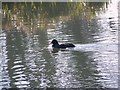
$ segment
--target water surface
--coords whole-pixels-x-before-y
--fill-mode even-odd
[[[77,19],[77,17],[72,20],[64,21],[59,19],[57,22],[51,22],[52,26],[41,31],[39,27],[32,31],[26,28],[26,31],[16,27],[9,30],[7,30],[3,24],[3,28],[0,34],[0,88],[11,88],[9,87],[16,88],[30,87],[43,88],[47,87],[70,88],[77,88],[81,87],[90,88],[118,88],[118,20],[117,9],[118,11],[117,3],[111,3],[105,11],[101,10],[97,15],[97,16],[90,20],[86,19],[85,17],[81,17],[81,19]],[[76,47],[74,48],[69,48],[60,50],[52,48],[50,43],[53,39],[57,39],[61,43],[74,43]],[[16,24],[16,21],[12,21],[13,24]],[[30,22],[26,22],[26,24],[28,23]]]

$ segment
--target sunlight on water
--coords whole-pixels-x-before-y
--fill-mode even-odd
[[[117,0],[112,2],[114,4],[112,4],[108,6],[109,8],[106,12],[106,13],[100,15],[101,20],[98,21],[100,22],[98,22],[101,28],[103,28],[104,32],[99,33],[99,35],[103,41],[101,41],[107,45],[108,46],[103,45],[100,49],[98,54],[94,55],[94,57],[98,57],[94,59],[97,60],[99,65],[99,69],[101,69],[101,73],[99,73],[103,76],[102,80],[103,78],[103,85],[106,85],[110,87],[118,87],[118,84],[115,83],[118,83],[118,2]],[[101,57],[101,61],[100,59]],[[112,82],[112,86],[111,84]],[[99,38],[98,39],[99,41]],[[106,82],[107,81],[109,82]]]
[[[55,58],[55,63],[56,73],[54,77],[54,78],[57,83],[57,87],[65,88],[63,87],[69,88],[76,87],[76,88],[80,86],[81,86],[79,82],[76,80],[74,70],[75,72],[75,62],[72,61],[72,57],[69,56],[72,55],[71,53],[67,52],[61,52],[57,54],[52,55],[54,56],[52,57]]]
[[[8,75],[9,75],[8,72],[7,68],[7,64],[8,60],[5,58],[7,58],[6,53],[6,36],[2,31],[0,34],[0,42],[1,40],[0,47],[0,73],[1,71],[0,76],[0,89],[4,87],[10,87],[9,82],[10,84],[10,79]]]
[[[100,80],[103,84],[103,85],[107,86],[106,85],[110,87],[112,87],[110,83],[112,83],[112,85],[114,84],[113,88],[118,86],[116,85],[118,78],[118,76],[117,78],[118,72],[118,60],[117,62],[118,58],[118,49],[117,44],[113,43],[96,43],[96,44],[76,45],[77,47],[73,49],[76,51],[91,52],[93,52],[92,59],[93,57],[94,61],[95,61],[99,64],[97,66],[99,71],[101,71],[99,75],[104,76],[100,78],[102,79]],[[107,81],[109,82],[106,82]]]

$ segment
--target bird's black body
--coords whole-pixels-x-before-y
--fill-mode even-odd
[[[53,39],[51,43],[53,44],[52,47],[55,48],[65,48],[74,47],[76,46],[71,43],[63,44],[59,44],[57,40],[55,39]]]

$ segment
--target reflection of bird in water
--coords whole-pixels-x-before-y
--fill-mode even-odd
[[[53,48],[52,53],[56,53],[61,49],[58,48]]]
[[[66,49],[62,48],[64,49],[57,48],[53,48],[52,53],[56,53],[60,51],[66,51]]]
[[[74,47],[76,46],[71,43],[61,44],[60,45],[56,39],[53,39],[51,43],[53,44],[52,47],[55,48],[65,48]]]

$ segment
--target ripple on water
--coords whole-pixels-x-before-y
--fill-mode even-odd
[[[26,70],[24,66],[21,61],[19,61],[17,60],[14,64],[12,68],[11,67],[12,70],[10,71],[14,73],[11,74],[13,74],[11,78],[15,81],[13,83],[16,87],[21,88],[28,87],[30,83],[28,80],[27,75],[26,77],[25,70]],[[17,63],[16,64],[16,62],[17,62]]]

